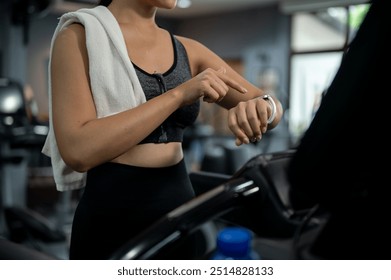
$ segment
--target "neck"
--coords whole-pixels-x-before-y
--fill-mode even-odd
[[[134,25],[143,26],[156,26],[155,20],[157,9],[155,6],[144,5],[142,1],[113,1],[108,7],[109,9],[116,18],[118,22],[122,24],[126,24],[130,23]]]

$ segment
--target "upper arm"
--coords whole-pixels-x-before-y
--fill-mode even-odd
[[[96,118],[96,113],[93,101],[89,82],[88,67],[88,57],[86,48],[84,27],[79,24],[73,24],[59,32],[54,42],[52,52],[50,69],[51,75],[52,107],[53,117],[53,124],[60,152],[67,147],[67,139],[74,133],[84,124],[90,120]]]
[[[220,105],[226,108],[230,108],[236,105],[241,101],[252,99],[262,94],[262,90],[257,87],[253,84],[248,81],[231,67],[228,63],[211,50],[199,42],[188,38],[182,37],[178,37],[185,47],[188,54],[189,59],[192,72],[194,76],[206,69],[211,68],[217,70],[223,66],[226,70],[226,75],[236,81],[249,91],[244,94],[237,91],[233,89],[230,89],[226,96],[219,104]]]

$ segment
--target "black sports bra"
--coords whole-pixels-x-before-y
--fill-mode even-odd
[[[176,87],[186,81],[192,78],[188,57],[185,49],[181,42],[171,34],[172,41],[174,49],[174,62],[170,69],[163,74],[157,73],[152,74],[148,73],[136,65],[133,64],[147,100],[149,100],[167,91]],[[178,109],[173,113],[156,129],[149,135],[138,144],[151,143],[183,142],[184,129],[194,123],[198,116],[200,108],[200,100],[190,105],[185,106]]]

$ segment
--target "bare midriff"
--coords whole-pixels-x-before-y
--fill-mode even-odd
[[[168,143],[158,143],[160,144],[150,143],[137,145],[125,153],[116,158],[112,160],[112,162],[142,167],[150,167],[154,168],[159,167],[164,167],[171,166],[176,164],[183,159],[183,155],[182,146],[180,142],[172,142]]]

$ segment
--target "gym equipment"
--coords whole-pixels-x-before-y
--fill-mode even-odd
[[[327,216],[319,215],[314,215],[316,208],[307,209],[296,212],[291,207],[289,196],[289,184],[284,174],[293,154],[293,150],[263,155],[259,155],[250,160],[238,171],[232,176],[227,177],[218,173],[206,172],[192,172],[190,176],[197,194],[196,198],[167,214],[135,238],[131,240],[112,255],[111,259],[157,259],[164,258],[166,253],[172,251],[203,226],[211,221],[215,222],[217,228],[226,225],[236,225],[246,227],[255,233],[264,258],[268,258],[272,253],[274,258],[283,259],[297,257],[296,247],[299,237],[303,234],[311,232],[311,237],[315,235]],[[284,247],[278,248],[281,252],[279,256],[273,252],[265,252],[264,248],[271,245],[276,240],[284,241]],[[194,259],[207,259],[211,251],[204,251],[203,254],[196,255]]]
[[[27,114],[25,100],[22,86],[18,82],[1,77],[0,82],[0,235],[16,243],[29,245],[36,249],[41,250],[40,242],[66,242],[66,236],[64,232],[47,219],[33,210],[26,207],[26,191],[29,172],[28,167],[29,156],[32,149],[41,148],[45,139],[48,130],[48,126],[37,124],[32,124],[29,119]]]

